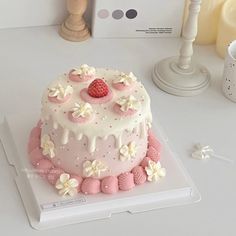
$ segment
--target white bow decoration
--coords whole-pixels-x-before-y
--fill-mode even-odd
[[[233,163],[233,160],[227,158],[223,156],[217,155],[215,153],[213,149],[208,145],[204,146],[200,144],[196,144],[192,153],[192,158],[196,159],[201,160],[212,158],[216,158],[227,162]]]

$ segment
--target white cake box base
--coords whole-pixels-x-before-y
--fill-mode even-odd
[[[121,191],[114,195],[99,194],[95,195],[89,195],[79,194],[75,197],[60,197],[55,190],[50,184],[33,172],[34,169],[29,162],[27,152],[27,144],[30,131],[36,125],[39,114],[30,114],[7,116],[4,123],[5,124],[1,125],[0,136],[9,164],[15,167],[16,171],[14,177],[17,186],[25,207],[31,226],[36,229],[44,229],[99,219],[109,218],[115,213],[125,212],[134,213],[192,203],[199,201],[201,197],[188,174],[174,153],[169,147],[167,139],[161,130],[158,122],[154,122],[154,131],[161,142],[163,146],[161,164],[167,171],[167,176],[156,183],[146,183],[140,186],[136,186],[133,190],[126,192]]]

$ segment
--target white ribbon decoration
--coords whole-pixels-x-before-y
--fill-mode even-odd
[[[217,155],[216,155],[214,151],[209,145],[203,146],[200,144],[196,144],[194,147],[194,151],[192,153],[192,158],[196,159],[201,160],[212,158],[216,158],[227,162],[233,163],[234,161],[230,159],[223,156]]]

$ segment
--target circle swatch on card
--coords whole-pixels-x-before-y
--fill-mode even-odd
[[[137,17],[138,13],[135,9],[131,9],[126,12],[126,17],[129,19],[133,19]]]
[[[113,11],[112,16],[114,19],[118,20],[122,18],[123,18],[124,14],[124,12],[123,11],[118,9],[118,10]]]
[[[97,15],[98,15],[99,18],[104,19],[105,19],[109,17],[109,11],[106,9],[103,9],[99,10]]]

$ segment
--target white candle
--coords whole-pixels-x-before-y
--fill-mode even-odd
[[[216,42],[217,35],[218,29],[218,25],[220,14],[222,7],[222,6],[225,1],[226,0],[202,0],[201,9],[198,20],[198,33],[195,42],[198,44],[212,44]],[[188,7],[190,0],[187,0],[185,14],[185,18],[187,17],[188,13]]]

